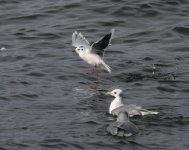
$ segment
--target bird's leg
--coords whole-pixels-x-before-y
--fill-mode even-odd
[[[96,67],[92,66],[92,74],[95,74],[95,68]]]
[[[96,77],[97,76],[99,75],[99,71],[96,65],[94,67]]]

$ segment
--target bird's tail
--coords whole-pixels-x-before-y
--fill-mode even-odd
[[[111,69],[110,66],[109,66],[104,62],[102,62],[102,64],[109,73],[111,73]]]
[[[155,115],[159,114],[159,112],[153,111],[141,111],[142,116],[147,115]]]

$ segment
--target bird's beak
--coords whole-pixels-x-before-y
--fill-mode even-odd
[[[113,96],[112,95],[112,93],[111,92],[107,92],[104,94],[109,95]]]

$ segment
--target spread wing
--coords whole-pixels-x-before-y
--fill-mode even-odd
[[[75,47],[83,47],[87,49],[90,49],[91,48],[89,43],[86,39],[81,33],[77,33],[77,31],[75,31],[72,35],[72,45]]]
[[[114,33],[115,30],[113,29],[112,28],[111,33],[109,33],[99,40],[93,43],[91,47],[92,47],[92,52],[97,54],[101,56],[103,56],[104,52],[104,49],[110,45],[111,45],[111,40],[113,39]]]

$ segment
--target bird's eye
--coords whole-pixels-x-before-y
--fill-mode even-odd
[[[83,47],[81,50],[83,51]]]
[[[117,94],[117,92],[114,92],[114,94]]]

